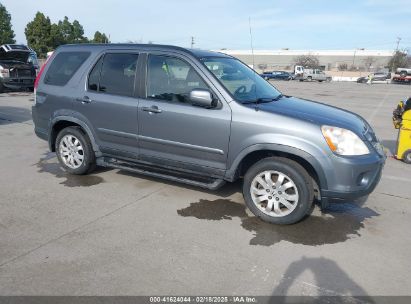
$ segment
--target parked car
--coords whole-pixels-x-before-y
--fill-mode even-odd
[[[411,76],[411,68],[397,68],[396,70],[396,74],[398,74],[402,77]]]
[[[4,91],[5,88],[16,89],[32,89],[34,85],[34,81],[39,67],[36,54],[33,50],[24,45],[8,44],[0,45],[0,93]]]
[[[297,78],[297,79],[301,81],[316,81],[321,82],[325,81],[330,82],[332,79],[332,77],[325,74],[324,71],[323,71],[319,69],[310,69],[304,68],[303,72],[304,73]]]
[[[265,72],[259,75],[262,77],[267,80],[273,79],[282,80],[290,80],[292,79],[291,74],[285,71],[273,71],[271,72]]]
[[[254,71],[236,58],[221,53],[150,44],[146,45],[62,45],[53,54],[36,79],[36,92],[32,111],[35,134],[49,143],[49,149],[56,152],[60,164],[69,174],[89,174],[96,165],[120,169],[215,190],[226,182],[243,179],[242,191],[246,205],[255,215],[268,222],[278,224],[289,224],[297,222],[306,216],[313,204],[314,189],[318,189],[322,207],[326,206],[330,198],[351,199],[369,194],[379,182],[385,158],[382,147],[369,124],[357,114],[316,102],[283,95]],[[232,72],[242,77],[222,77]],[[134,65],[134,73],[129,72]]]
[[[380,82],[387,82],[391,80],[391,73],[389,72],[378,72],[370,75],[373,77],[371,77],[373,82],[375,81]],[[364,76],[366,77],[360,77],[357,79],[357,83],[367,83],[369,79],[369,76]]]

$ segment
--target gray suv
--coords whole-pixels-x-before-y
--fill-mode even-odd
[[[40,73],[35,84],[35,102],[32,112],[36,135],[48,141],[50,150],[55,151],[62,167],[71,174],[88,174],[96,165],[120,169],[215,190],[225,183],[243,179],[243,194],[246,205],[255,215],[268,222],[278,224],[291,224],[300,220],[309,212],[316,195],[324,208],[330,198],[352,199],[370,194],[379,182],[385,159],[382,147],[369,124],[357,114],[319,103],[283,95],[273,86],[240,61],[225,54],[170,46],[118,44],[61,46],[55,51]]]

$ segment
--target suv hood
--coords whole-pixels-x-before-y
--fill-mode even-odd
[[[339,127],[351,130],[361,137],[369,127],[368,123],[360,116],[351,112],[339,108],[308,100],[291,97],[283,97],[277,101],[259,104],[259,109],[263,111],[284,115],[307,121],[319,125],[327,125]]]
[[[30,55],[30,52],[28,51],[17,51],[13,50],[15,51],[4,52],[6,53],[0,53],[0,60],[17,60],[25,63],[27,62]]]

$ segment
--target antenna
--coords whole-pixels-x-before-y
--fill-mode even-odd
[[[252,32],[251,23],[251,17],[249,17],[249,25],[250,41],[252,55],[253,69],[255,69],[254,55],[253,40]]]
[[[257,100],[257,88],[256,88],[257,86],[255,85],[256,79],[255,63],[254,56],[253,39],[252,33],[251,22],[251,17],[249,17],[249,25],[250,41],[252,56],[253,69],[254,75],[253,73],[254,79],[254,92],[256,100]],[[258,103],[257,101],[255,102]]]
[[[195,43],[194,40],[194,36],[191,36],[191,48],[193,49]]]

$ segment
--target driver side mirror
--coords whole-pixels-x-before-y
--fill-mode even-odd
[[[201,89],[193,89],[189,94],[189,98],[193,105],[209,108],[215,107],[217,104],[213,98],[211,93],[209,90]]]

